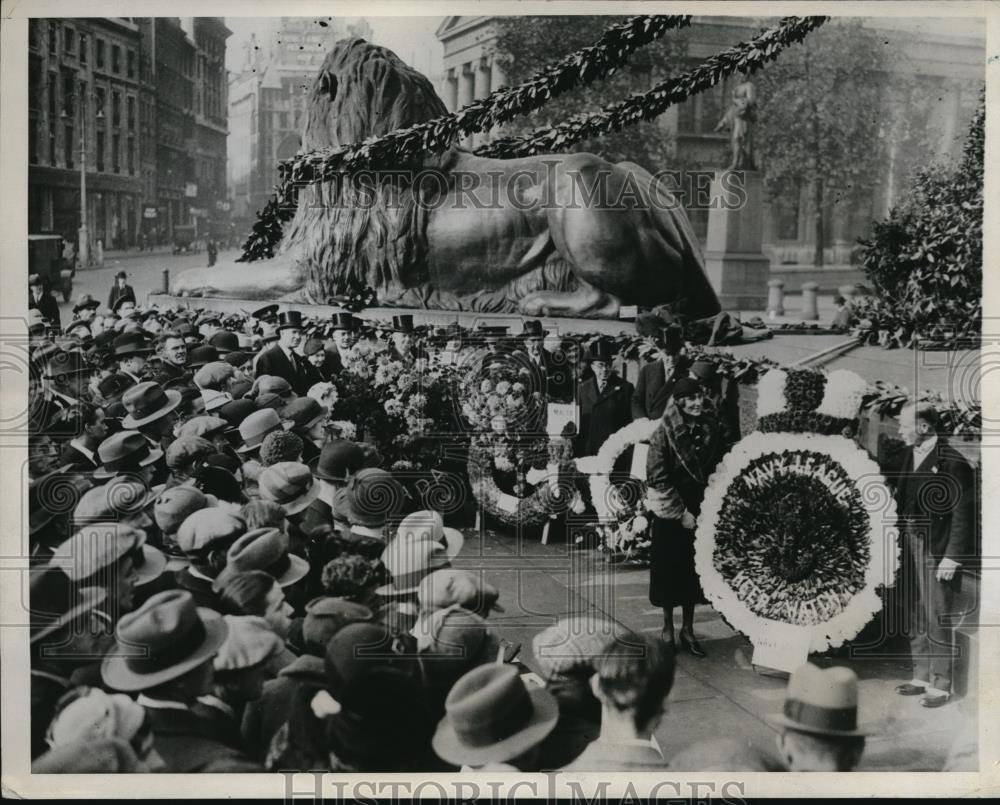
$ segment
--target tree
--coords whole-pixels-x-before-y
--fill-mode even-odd
[[[518,135],[556,124],[577,114],[595,112],[636,92],[644,91],[665,78],[683,71],[687,45],[687,32],[682,29],[667,32],[663,37],[633,53],[624,67],[611,76],[576,89],[549,101],[543,107],[506,124],[504,134]],[[497,34],[495,49],[510,84],[517,84],[569,53],[597,42],[608,26],[621,20],[616,17],[582,15],[578,16],[502,16],[496,18]],[[651,170],[679,167],[674,157],[671,137],[654,121],[637,124],[600,139],[582,141],[574,150],[593,152],[613,162],[631,160]]]
[[[979,332],[981,325],[984,138],[985,102],[984,97],[972,122],[958,165],[935,164],[918,173],[904,201],[892,210],[887,221],[875,224],[872,239],[864,243],[864,268],[876,291],[855,312],[879,327],[937,344],[956,344],[964,337]]]
[[[757,134],[755,138],[762,161],[766,185],[771,197],[799,193],[801,188],[811,189],[815,240],[814,264],[822,267],[825,236],[824,211],[831,199],[842,195],[853,201],[871,193],[881,159],[883,142],[888,135],[881,116],[886,75],[892,57],[877,33],[863,26],[860,19],[832,21],[810,34],[803,42],[784,51],[775,62],[753,76],[758,92]]]

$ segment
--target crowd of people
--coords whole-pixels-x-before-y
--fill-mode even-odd
[[[346,312],[319,321],[269,304],[246,316],[140,307],[121,280],[105,307],[84,294],[65,329],[36,314],[31,318],[30,451],[31,754],[36,772],[408,771],[568,769],[594,771],[709,768],[714,761],[731,771],[778,769],[764,754],[730,740],[687,749],[683,759],[666,759],[654,739],[673,682],[676,650],[704,657],[693,630],[693,607],[703,599],[694,568],[693,529],[708,473],[740,433],[736,386],[715,374],[713,364],[686,361],[681,331],[658,313],[642,314],[636,326],[657,345],[659,357],[642,368],[634,387],[615,372],[611,343],[597,340],[585,353],[571,340],[552,345],[540,322],[528,321],[515,339],[503,328],[418,330],[406,314],[381,329]],[[350,441],[332,429],[320,389],[338,374],[358,339],[410,365],[453,359],[472,334],[483,343],[478,371],[514,353],[535,371],[549,398],[574,400],[581,407],[576,452],[589,456],[613,433],[637,417],[664,421],[649,449],[648,476],[654,541],[649,600],[664,609],[664,632],[656,639],[586,615],[572,615],[534,636],[531,669],[489,620],[504,596],[475,570],[461,568],[464,536],[437,512],[412,506],[371,445]],[[780,726],[782,762],[794,770],[854,768],[865,742],[857,724],[857,678],[850,670],[807,667],[792,677]],[[684,616],[679,649],[674,644],[672,611],[680,605]]]

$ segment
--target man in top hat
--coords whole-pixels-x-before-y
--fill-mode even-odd
[[[187,345],[182,334],[173,328],[161,332],[158,341],[158,350],[160,362],[155,379],[160,385],[165,385],[174,380],[185,380],[190,377],[190,371],[187,366],[188,352]]]
[[[108,309],[114,311],[121,300],[127,299],[136,305],[136,297],[133,288],[127,284],[127,276],[126,272],[122,270],[117,273],[115,277],[115,282],[110,290],[107,305]]]
[[[37,309],[44,319],[48,321],[53,328],[60,329],[61,323],[58,302],[51,296],[42,278],[37,273],[29,276],[29,309]]]
[[[444,702],[445,714],[439,723],[432,742],[434,750],[444,761],[461,767],[461,771],[538,771],[537,759],[542,742],[555,727],[559,717],[559,709],[555,697],[544,688],[528,686],[512,665],[485,664],[470,670],[455,683]],[[619,767],[609,764],[608,769]]]
[[[255,365],[255,376],[272,375],[284,378],[298,395],[305,395],[309,387],[309,375],[304,366],[304,359],[295,351],[302,339],[302,315],[297,311],[286,311],[279,314],[278,327],[278,343],[262,351]]]
[[[343,367],[345,355],[352,348],[358,332],[358,319],[350,313],[338,313],[333,315],[331,322],[328,328],[329,337],[326,344],[331,370],[334,374],[339,373]]]
[[[662,314],[644,313],[637,316],[636,327],[639,334],[652,339],[658,351],[658,357],[641,368],[631,400],[632,419],[648,418],[656,420],[662,417],[674,385],[680,378],[688,376],[688,365],[683,353],[684,344],[681,327],[665,319]]]
[[[97,310],[100,303],[89,294],[86,293],[79,296],[73,308],[73,312],[75,320],[87,323],[91,322],[95,319]]]
[[[588,745],[576,759],[564,767],[567,771],[578,772],[612,769],[629,772],[664,771],[666,763],[653,735],[665,712],[667,697],[673,685],[675,666],[674,653],[663,642],[641,634],[627,633],[615,640],[592,662],[595,670],[590,682],[591,690],[601,705],[601,731],[597,739]]]
[[[145,371],[148,357],[152,351],[141,333],[135,333],[124,333],[114,338],[112,345],[112,358],[118,363],[118,373],[130,380],[132,385],[145,381]]]
[[[961,589],[962,566],[976,561],[976,482],[971,464],[938,432],[939,416],[933,403],[909,403],[899,413],[899,435],[907,447],[902,453],[902,466],[887,474],[893,482],[904,550],[905,572],[900,573],[902,596],[909,613],[907,633],[909,638],[913,672],[911,681],[897,686],[896,693],[906,696],[919,696],[923,707],[939,707],[950,701],[954,652],[953,620],[958,609],[956,598]]]
[[[601,339],[592,344],[588,352],[594,375],[582,382],[577,390],[577,402],[580,414],[580,430],[574,446],[576,455],[589,456],[596,455],[607,438],[632,421],[631,408],[632,386],[613,371],[612,365],[614,354],[611,344],[607,340]]]
[[[858,728],[858,677],[852,669],[838,666],[823,670],[807,662],[791,675],[785,697],[782,714],[768,716],[768,720],[781,729],[776,742],[788,772],[808,771],[842,772],[855,770],[864,751],[866,733]]]
[[[229,634],[226,621],[216,613],[198,608],[189,592],[177,590],[154,595],[142,608],[120,620],[116,630],[118,644],[101,665],[103,682],[111,689],[138,694],[136,701],[145,708],[151,724],[156,752],[164,760],[167,773],[189,773],[203,771],[213,763],[246,761],[238,750],[227,746],[215,737],[213,724],[193,710],[199,697],[211,693],[214,682],[213,660]]]
[[[549,379],[553,369],[552,358],[544,348],[544,340],[549,333],[543,329],[541,321],[537,320],[525,320],[523,326],[523,330],[521,336],[523,351],[519,367],[525,365],[530,369],[532,378],[532,386],[529,391],[539,391],[544,396],[548,394]]]
[[[416,359],[414,351],[414,328],[412,315],[406,314],[392,316],[392,333],[391,338],[392,342],[389,352],[390,359],[409,365],[414,363]]]

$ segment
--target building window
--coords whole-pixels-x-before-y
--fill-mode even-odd
[[[79,35],[79,56],[80,64],[83,65],[87,64],[88,56],[88,44],[87,35],[81,32]]]
[[[127,141],[127,164],[129,175],[135,175],[135,138],[130,136]]]
[[[74,129],[72,125],[66,125],[64,131],[64,162],[66,168],[74,168]]]
[[[104,40],[98,38],[96,41],[96,51],[95,55],[96,65],[97,69],[105,69],[105,44]]]
[[[117,45],[112,45],[111,54],[111,71],[116,74],[121,72],[121,48]]]
[[[64,35],[64,46],[66,54],[71,54],[74,52],[75,42],[75,32],[71,27],[66,27]]]
[[[102,173],[105,169],[105,133],[102,131],[98,131],[96,135],[96,170]]]
[[[279,128],[283,130],[288,128],[288,114],[284,112],[279,113],[278,129]]]
[[[121,123],[121,96],[119,92],[112,92],[112,126],[119,127]]]
[[[38,164],[38,134],[39,122],[37,113],[29,116],[29,164]]]
[[[127,127],[129,131],[135,131],[135,98],[131,96],[127,96]]]
[[[48,50],[50,55],[57,55],[58,51],[58,33],[59,27],[57,23],[53,21],[49,21],[49,33]]]
[[[99,118],[105,114],[106,104],[106,91],[104,87],[97,87],[95,93],[95,102],[96,106],[95,113]]]
[[[63,113],[71,118],[75,114],[74,93],[74,77],[72,73],[63,73]]]
[[[116,174],[121,172],[120,151],[120,135],[114,134],[112,137],[112,162],[113,170]]]
[[[127,78],[135,78],[136,56],[136,52],[130,49],[127,53]]]
[[[56,164],[57,141],[54,123],[50,123],[49,136],[49,157],[48,161],[50,166],[55,166]]]

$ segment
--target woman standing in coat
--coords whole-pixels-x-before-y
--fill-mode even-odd
[[[726,450],[725,440],[716,418],[709,416],[702,385],[694,378],[683,378],[675,384],[659,427],[650,441],[647,463],[648,502],[652,516],[650,583],[649,599],[653,605],[663,608],[664,618],[661,638],[670,645],[674,645],[673,607],[682,606],[681,647],[698,658],[705,656],[693,632],[694,606],[705,601],[694,563],[694,531],[708,479]]]

